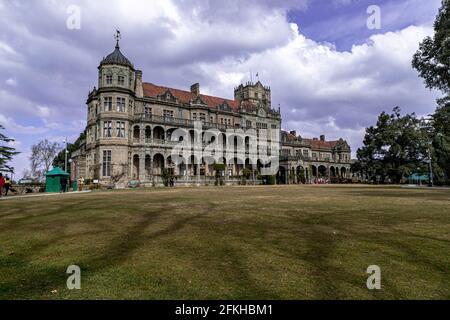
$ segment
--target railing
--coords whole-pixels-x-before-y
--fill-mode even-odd
[[[283,153],[280,157],[280,161],[310,161],[321,162],[334,163],[348,164],[352,162],[348,161],[342,160],[327,158],[321,159],[317,157],[308,157],[301,155],[294,155],[296,156],[290,155],[283,155]]]
[[[144,145],[163,146],[172,146],[181,145],[179,144],[184,142],[180,141],[175,141],[159,139],[148,139],[150,138],[142,139],[134,138],[133,140],[133,144],[141,145],[146,144]]]
[[[147,114],[138,114],[134,116],[134,121],[150,122],[155,123],[167,125],[171,125],[185,127],[193,127],[196,121],[187,119],[178,118],[172,117],[159,116]],[[197,121],[198,122],[202,122],[202,128],[207,129],[213,128],[221,130],[234,129],[250,129],[249,127],[245,127],[238,124],[233,125],[213,123],[202,121]]]

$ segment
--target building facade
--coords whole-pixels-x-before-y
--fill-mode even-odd
[[[235,88],[233,100],[201,94],[200,84],[193,84],[189,91],[172,88],[144,82],[142,71],[136,70],[133,64],[121,53],[118,40],[115,50],[102,60],[98,68],[98,85],[89,93],[87,101],[87,115],[86,138],[80,149],[73,153],[71,158],[72,180],[80,179],[97,180],[100,184],[124,187],[131,181],[138,181],[142,185],[157,185],[162,183],[162,176],[169,171],[176,177],[176,183],[192,184],[212,181],[220,175],[227,184],[238,183],[246,168],[252,171],[251,178],[255,184],[260,182],[261,175],[278,175],[279,183],[310,183],[314,175],[318,177],[322,174],[341,175],[349,170],[350,150],[345,141],[331,142],[302,139],[290,133],[282,132],[280,109],[276,110],[271,106],[271,89],[260,82],[242,84]],[[217,163],[223,164],[219,173]],[[296,175],[291,176],[293,167]]]
[[[288,132],[283,131],[281,135],[281,139],[280,170],[279,174],[282,182],[287,184],[306,183],[338,183],[347,182],[351,177],[351,148],[345,140],[341,139],[334,141],[327,141],[324,135],[311,139],[303,138],[294,131]]]

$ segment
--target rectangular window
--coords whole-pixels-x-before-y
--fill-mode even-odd
[[[163,110],[163,114],[165,118],[173,118],[174,116],[174,112],[171,110]]]
[[[106,78],[106,83],[107,85],[111,85],[113,81],[113,76],[111,75],[107,75]]]
[[[247,120],[246,122],[246,126],[247,128],[251,128],[252,126],[252,121]]]
[[[111,158],[112,156],[111,151],[107,150],[109,151],[103,151],[103,176],[106,177],[110,177],[111,175]]]
[[[104,111],[112,111],[112,97],[105,97],[104,100]]]
[[[121,121],[117,121],[116,124],[117,137],[121,138],[125,138],[125,122]]]
[[[120,76],[119,74],[118,79],[118,84],[123,86],[124,84],[125,86],[125,78],[124,76]]]
[[[271,127],[273,129],[277,129],[277,125],[276,124],[272,124]]]
[[[104,132],[103,136],[106,137],[112,137],[112,121],[105,121],[104,124]]]
[[[231,119],[228,119],[227,123],[228,121],[228,125],[231,125]]]
[[[117,103],[116,101],[117,107],[117,111],[120,112],[125,112],[125,98],[119,97],[117,97]]]
[[[151,117],[152,113],[152,108],[148,107],[149,106],[144,106],[144,113],[146,117]]]
[[[307,150],[303,150],[303,156],[305,157],[309,157],[309,151]]]
[[[192,115],[194,121],[198,120],[197,119],[197,114],[195,113],[193,113],[193,117]]]
[[[200,121],[205,122],[206,122],[206,114],[204,113],[200,113]]]
[[[210,118],[210,123],[214,123],[214,118],[212,115]]]
[[[257,123],[256,125],[257,129],[266,129],[268,128],[268,124],[266,123]]]

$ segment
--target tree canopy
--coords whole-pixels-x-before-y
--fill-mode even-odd
[[[427,88],[441,90],[446,95],[450,94],[450,8],[450,0],[443,0],[442,5],[440,9],[434,25],[435,37],[426,37],[420,45],[419,49],[414,55],[412,63],[413,67],[419,71],[419,75],[424,79]]]
[[[443,0],[442,5],[440,9],[434,25],[434,36],[425,38],[413,58],[412,65],[419,72],[419,76],[423,78],[427,88],[440,90],[445,96],[438,100],[438,106],[435,113],[431,117],[432,130],[429,131],[432,139],[432,158],[438,183],[444,183],[450,181],[450,0]]]
[[[9,144],[9,143],[14,141],[14,139],[8,137],[1,132],[1,130],[4,130],[4,126],[0,125],[0,171],[13,172],[14,172],[13,168],[9,165],[8,164],[12,159],[15,155],[19,154],[20,153],[15,151],[16,149],[10,145]]]
[[[419,168],[423,168],[428,157],[428,136],[422,120],[418,119],[414,113],[402,116],[400,108],[396,107],[391,114],[382,112],[378,118],[377,124],[366,129],[365,137],[363,142],[364,146],[357,151],[358,162],[353,165],[353,171],[361,172],[371,180],[383,183],[387,182],[400,183],[402,179],[408,176]]]
[[[71,158],[71,154],[75,151],[78,150],[85,139],[85,132],[82,132],[75,142],[72,144],[68,144],[67,149],[68,152],[67,157],[69,159]],[[65,162],[65,148],[59,152],[53,160],[53,166],[56,167],[64,168]],[[66,172],[71,173],[71,168],[68,164]]]

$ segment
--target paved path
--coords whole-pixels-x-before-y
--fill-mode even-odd
[[[3,196],[0,198],[0,201],[7,200],[20,199],[38,197],[58,196],[74,195],[79,194],[88,193],[92,192],[91,190],[87,190],[85,191],[77,192],[57,193],[44,193],[27,195],[19,196],[11,196],[7,197]]]

